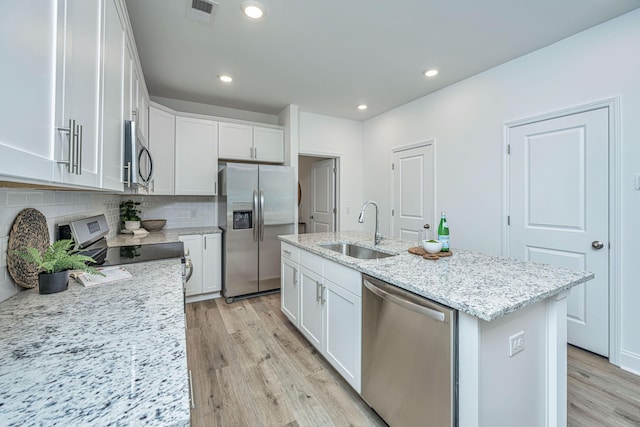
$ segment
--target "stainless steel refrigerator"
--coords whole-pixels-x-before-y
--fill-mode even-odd
[[[293,167],[232,163],[226,163],[219,172],[221,211],[223,235],[223,295],[229,303],[235,297],[280,289],[280,244],[277,235],[294,234],[294,213],[296,208],[295,177]]]

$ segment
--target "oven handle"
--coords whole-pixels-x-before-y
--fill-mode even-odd
[[[439,311],[413,303],[405,299],[385,291],[367,280],[364,280],[363,283],[366,288],[374,294],[379,297],[414,312],[427,316],[436,320],[444,322],[445,320],[445,314]]]
[[[185,277],[185,283],[187,283],[190,279],[192,276],[194,271],[194,267],[192,262],[191,259],[187,258],[185,262],[185,268],[189,269],[188,270]]]

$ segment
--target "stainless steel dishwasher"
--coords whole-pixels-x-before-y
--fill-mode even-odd
[[[362,351],[362,398],[391,426],[449,427],[457,425],[457,311],[363,274]]]

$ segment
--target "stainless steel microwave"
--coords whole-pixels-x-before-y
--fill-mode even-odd
[[[125,120],[124,151],[124,168],[123,179],[125,184],[128,188],[140,186],[145,187],[149,185],[152,179],[153,171],[153,162],[150,151],[148,150],[146,142],[135,121]]]

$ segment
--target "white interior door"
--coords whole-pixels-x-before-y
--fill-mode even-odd
[[[572,289],[568,301],[568,339],[570,343],[607,357],[609,345],[609,331],[608,190],[608,155],[609,149],[608,108],[594,110],[541,121],[511,128],[509,132],[510,155],[509,160],[509,255],[515,258],[595,272],[595,279]]]
[[[434,147],[432,142],[427,144],[407,149],[394,151],[392,160],[393,180],[393,237],[414,241],[422,240],[423,229],[428,228],[427,238],[436,232],[434,228]]]
[[[326,159],[313,163],[311,171],[311,207],[310,226],[311,232],[330,232],[335,231],[335,159]]]

